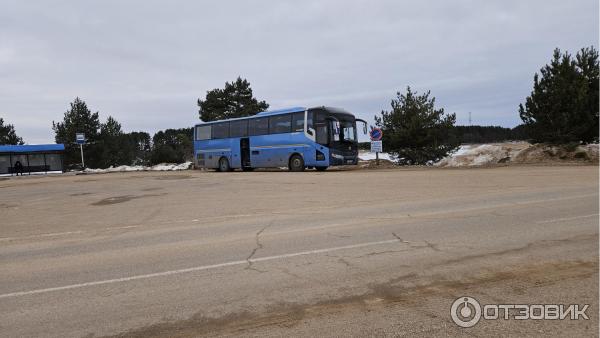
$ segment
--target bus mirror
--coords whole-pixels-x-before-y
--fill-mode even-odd
[[[356,121],[361,122],[363,125],[363,132],[366,136],[367,132],[367,122],[364,120],[360,119],[356,119]]]

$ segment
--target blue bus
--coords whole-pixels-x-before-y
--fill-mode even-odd
[[[290,171],[302,171],[307,168],[314,168],[318,170],[324,170],[333,165],[356,165],[358,161],[357,121],[363,124],[363,134],[367,132],[367,122],[357,118],[352,114],[342,109],[327,107],[319,107],[313,108],[295,107],[273,111],[261,112],[253,116],[196,124],[194,130],[194,151],[196,167],[215,169],[219,171],[230,171],[234,169],[249,171],[258,168],[288,167]]]

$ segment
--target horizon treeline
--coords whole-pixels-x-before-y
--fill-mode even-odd
[[[403,159],[403,164],[426,164],[444,157],[463,143],[484,143],[522,140],[555,144],[572,144],[598,142],[599,128],[599,73],[598,52],[593,46],[580,49],[575,55],[555,49],[551,61],[534,74],[532,93],[518,107],[518,113],[523,123],[513,128],[506,128],[498,126],[456,126],[456,113],[446,113],[443,107],[437,107],[435,98],[430,91],[419,93],[408,86],[405,92],[397,92],[397,96],[390,101],[390,109],[375,115],[375,125],[384,130],[383,149]],[[142,165],[164,163],[179,163],[193,159],[193,128],[167,129],[158,132],[151,137],[149,133],[142,131],[126,133],[122,131],[121,124],[111,115],[102,123],[99,112],[92,113],[85,102],[77,96],[65,113],[62,121],[52,123],[56,142],[65,144],[65,163],[68,168],[80,163],[79,146],[74,143],[76,133],[81,132],[85,133],[87,140],[85,147],[86,163],[93,167],[105,167],[121,165]],[[198,99],[199,119],[205,122],[254,115],[269,108],[268,102],[254,98],[250,83],[239,76],[234,82],[226,82],[224,87],[207,91],[204,99]],[[23,144],[23,139],[16,134],[14,126],[0,118],[0,144]],[[366,144],[361,142],[360,147],[364,148]]]

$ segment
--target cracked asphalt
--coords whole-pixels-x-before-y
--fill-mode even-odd
[[[219,173],[197,171],[126,173],[4,179],[0,181],[0,337],[185,337],[208,336],[465,336],[598,336],[598,166],[516,166],[473,169],[448,169],[350,170],[296,173],[283,172]],[[455,325],[450,316],[451,303],[460,296],[472,296],[484,304],[589,304],[587,320],[483,320],[468,330]]]

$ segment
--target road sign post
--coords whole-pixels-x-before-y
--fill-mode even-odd
[[[382,141],[381,141],[383,134],[382,130],[379,128],[372,128],[369,134],[371,139],[371,152],[375,152],[376,156],[376,165],[379,165],[379,158],[378,154],[383,151],[382,146]]]
[[[379,165],[379,158],[378,154],[381,152],[383,152],[382,145],[382,141],[371,141],[371,152],[375,152],[376,156],[376,164]]]
[[[85,135],[82,133],[76,133],[76,143],[80,145],[80,152],[81,156],[82,168],[83,170],[85,167],[83,150],[83,145],[85,142]]]
[[[81,159],[82,163],[82,169],[85,168],[84,158],[83,151],[83,144],[79,144],[80,146]]]

